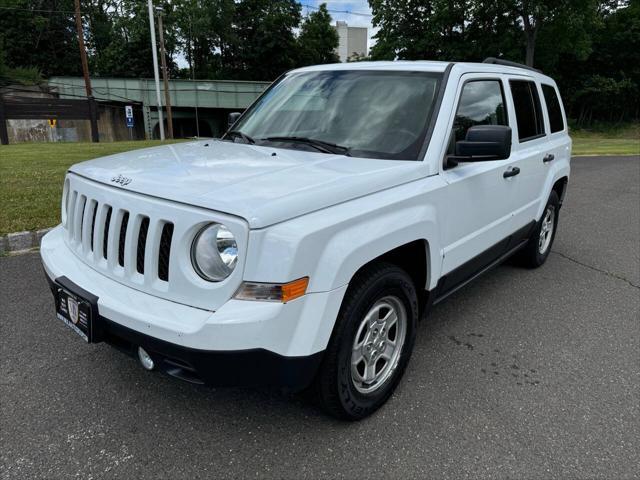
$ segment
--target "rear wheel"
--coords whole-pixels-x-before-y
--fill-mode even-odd
[[[418,314],[417,295],[411,279],[406,272],[392,264],[381,263],[367,268],[357,275],[351,283],[344,300],[320,370],[315,380],[314,389],[323,408],[336,417],[352,420],[357,420],[366,417],[383,405],[395,389],[404,371],[412,351]]]
[[[526,245],[518,255],[518,257],[524,265],[530,268],[536,268],[544,264],[550,252],[555,236],[557,228],[559,208],[559,199],[556,192],[552,190],[544,211],[542,217],[536,226],[536,229]]]

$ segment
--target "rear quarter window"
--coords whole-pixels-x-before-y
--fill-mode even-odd
[[[548,113],[551,133],[563,131],[565,127],[564,122],[561,105],[555,88],[550,85],[543,84],[542,89]]]

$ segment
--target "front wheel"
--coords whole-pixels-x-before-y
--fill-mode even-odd
[[[533,234],[518,256],[524,265],[530,268],[536,268],[544,264],[550,252],[555,236],[558,224],[559,204],[559,199],[556,192],[552,191],[549,198],[542,216],[535,229]]]
[[[417,295],[412,281],[405,271],[394,265],[382,263],[367,268],[357,275],[351,283],[344,300],[320,370],[314,384],[318,399],[325,410],[338,418],[356,420],[366,417],[382,406],[394,391],[406,367],[413,347],[418,314]]]

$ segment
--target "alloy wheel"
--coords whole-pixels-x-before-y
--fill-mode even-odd
[[[550,245],[553,236],[553,232],[555,224],[555,207],[552,205],[548,205],[543,218],[538,241],[538,251],[542,256],[546,253]]]
[[[380,388],[390,379],[398,364],[405,340],[407,328],[407,314],[405,306],[397,296],[386,296],[375,303],[363,318],[357,330],[353,345],[351,359],[351,376],[353,384],[357,391],[364,394],[372,393]]]

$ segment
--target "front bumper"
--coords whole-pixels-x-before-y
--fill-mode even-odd
[[[301,388],[312,379],[328,342],[346,286],[329,292],[312,293],[286,304],[230,300],[215,312],[204,310],[173,302],[139,291],[108,278],[84,263],[65,245],[62,227],[58,227],[44,237],[41,246],[41,254],[44,268],[51,285],[60,277],[65,277],[74,285],[97,297],[98,320],[106,341],[132,354],[137,346],[145,348],[164,371],[180,378],[212,385],[274,385]]]
[[[236,351],[211,351],[194,349],[166,342],[123,326],[99,315],[94,326],[99,332],[100,341],[104,341],[131,356],[136,357],[138,347],[142,347],[149,353],[158,369],[172,376],[189,382],[214,386],[247,386],[268,385],[285,387],[296,390],[306,387],[313,378],[322,359],[322,352],[302,357],[288,357],[279,355],[264,349],[256,349]],[[52,280],[46,276],[55,299],[57,290],[62,285],[72,291],[80,291],[76,285],[64,278]]]

